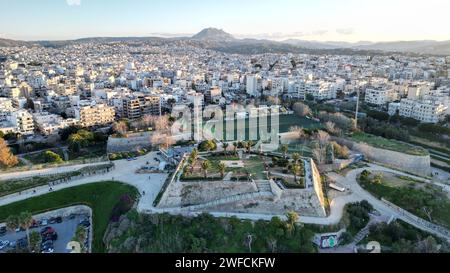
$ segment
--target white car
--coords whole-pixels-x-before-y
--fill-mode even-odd
[[[0,241],[0,250],[2,250],[10,245],[10,242],[8,241]]]

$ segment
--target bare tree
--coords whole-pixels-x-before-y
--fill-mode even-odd
[[[293,109],[297,115],[301,117],[305,117],[311,115],[312,112],[309,106],[300,102],[298,102],[293,105]]]

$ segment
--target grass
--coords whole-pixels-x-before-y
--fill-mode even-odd
[[[0,207],[0,222],[4,221],[9,215],[17,215],[24,211],[28,211],[33,214],[37,214],[62,208],[77,205],[88,205],[93,211],[93,252],[100,253],[105,251],[105,247],[102,240],[110,219],[113,208],[118,202],[120,197],[125,194],[128,194],[134,198],[137,198],[138,194],[137,190],[133,187],[119,182],[104,182],[100,183],[91,184],[70,188],[25,200]]]
[[[324,128],[322,124],[313,120],[298,116],[294,114],[289,115],[279,115],[279,133],[285,133],[289,132],[290,128],[294,126],[302,127],[306,129],[319,129]],[[252,129],[258,128],[260,132],[269,132],[271,129],[271,121],[269,117],[266,126],[259,126],[260,122],[257,124],[250,124],[249,118],[245,120],[245,138],[244,140],[248,141],[249,131],[250,127]],[[232,121],[226,121],[223,126],[224,134],[224,138],[226,135],[226,130],[228,127],[233,128],[231,124],[227,127],[226,123],[232,123]],[[234,128],[234,136],[237,136],[237,121],[235,121]],[[233,138],[233,140],[237,138]]]
[[[450,201],[441,188],[430,184],[418,183],[411,179],[405,180],[405,185],[401,185],[398,183],[391,182],[388,178],[382,178],[380,183],[374,183],[370,177],[366,179],[359,177],[359,182],[363,188],[371,193],[378,198],[383,198],[397,205],[413,214],[426,220],[429,220],[423,208],[431,209],[432,222],[450,228]],[[402,177],[396,177],[396,179],[402,179]]]
[[[354,133],[351,137],[351,139],[357,142],[363,142],[367,144],[377,148],[389,150],[417,156],[425,156],[429,155],[429,152],[421,147],[418,147],[394,140],[387,139],[385,138],[372,135],[363,133]]]

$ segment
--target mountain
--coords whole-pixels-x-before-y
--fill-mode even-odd
[[[375,43],[373,44],[354,47],[355,49],[370,50],[390,51],[403,52],[409,52],[423,54],[431,54],[446,55],[450,54],[450,41],[443,41],[423,40],[421,41],[408,41],[386,42]]]
[[[26,46],[30,46],[34,43],[30,43],[28,42],[15,40],[5,39],[0,38],[0,47],[9,47]]]
[[[439,42],[430,40],[416,41],[381,42],[375,43],[364,41],[353,43],[337,41],[311,41],[295,39],[291,39],[279,42],[271,40],[251,39],[236,39],[230,34],[220,29],[214,28],[207,28],[192,37],[175,37],[171,38],[153,37],[97,37],[72,40],[50,41],[21,41],[6,39],[0,39],[0,47],[29,46],[38,46],[58,48],[73,44],[94,43],[112,43],[117,42],[140,43],[151,43],[155,45],[170,43],[174,41],[184,41],[194,46],[230,53],[249,54],[276,53],[289,53],[334,54],[370,54],[379,54],[404,53],[438,55],[450,55],[450,41]]]
[[[220,29],[214,28],[206,28],[192,37],[192,39],[197,40],[218,41],[231,41],[236,40],[232,35]]]

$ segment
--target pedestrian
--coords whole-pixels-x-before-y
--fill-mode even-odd
[[[144,190],[143,193],[144,197],[146,193]]]

